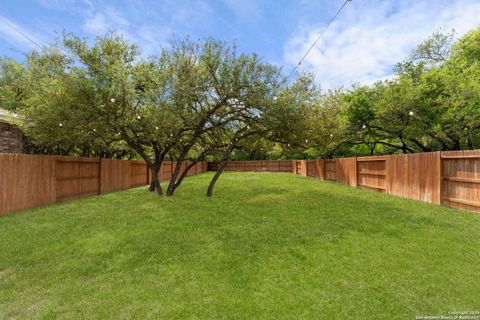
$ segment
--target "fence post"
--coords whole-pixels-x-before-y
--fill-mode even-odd
[[[389,168],[390,168],[390,160],[392,156],[390,155],[386,155],[385,158],[385,193],[387,194],[391,194],[390,181],[390,176],[391,176]]]
[[[355,167],[354,172],[355,183],[354,187],[357,188],[358,188],[358,163],[357,159],[359,158],[355,157],[353,158],[355,159],[354,162]]]
[[[433,202],[436,204],[441,205],[442,203],[442,191],[443,171],[443,167],[442,156],[442,152],[438,151],[437,150],[436,155],[438,158],[438,168],[437,166],[438,174],[438,178],[439,178],[437,190],[438,194],[437,202]]]
[[[444,152],[439,152],[439,158],[440,156],[439,165],[439,180],[440,178],[438,191],[439,193],[439,205],[444,205],[443,196],[443,188],[444,170],[443,161],[444,161],[442,156]]]
[[[306,177],[307,175],[307,161],[305,160],[300,160],[301,166],[301,171],[300,173],[301,175]]]
[[[100,156],[98,163],[99,164],[98,175],[99,179],[98,177],[99,184],[98,189],[98,194],[101,194],[102,192],[102,182],[101,184],[102,176],[102,159]]]

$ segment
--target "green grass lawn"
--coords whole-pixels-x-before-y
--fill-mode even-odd
[[[187,178],[173,198],[162,198],[141,188],[73,201],[12,214],[0,218],[0,319],[94,319],[396,319],[415,319],[415,315],[439,315],[454,310],[480,310],[480,215],[427,204],[287,174],[226,173],[220,178],[214,197],[209,199],[204,196],[211,173]]]

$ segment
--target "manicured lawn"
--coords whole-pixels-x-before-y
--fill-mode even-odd
[[[480,310],[480,215],[431,205],[287,174],[227,173],[220,178],[214,198],[208,200],[204,195],[211,173],[186,179],[173,198],[160,198],[142,188],[74,201],[13,214],[0,218],[0,319],[58,318],[93,319],[315,319],[415,319],[415,315],[438,315],[453,310]]]

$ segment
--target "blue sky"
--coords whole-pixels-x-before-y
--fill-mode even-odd
[[[277,0],[160,0],[156,1],[150,0],[3,0],[0,9],[0,16],[37,42],[49,43],[54,40],[58,31],[64,30],[91,37],[102,34],[109,29],[114,29],[124,34],[127,39],[138,44],[146,55],[158,53],[162,46],[166,46],[172,37],[188,35],[195,39],[209,36],[225,40],[235,40],[242,51],[258,53],[270,62],[284,66],[285,73],[289,72],[342,4],[344,0],[301,0],[297,1]],[[370,83],[375,80],[388,78],[391,74],[393,64],[406,58],[414,46],[438,28],[447,31],[453,28],[461,35],[480,24],[480,0],[440,0],[436,1],[420,0],[352,0],[303,63],[302,68],[315,73],[323,87],[349,86],[353,83]],[[0,54],[21,58],[21,52],[33,49],[34,45],[7,26],[4,21],[0,20]]]

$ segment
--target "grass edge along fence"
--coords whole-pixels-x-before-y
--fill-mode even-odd
[[[321,160],[231,161],[226,164],[225,171],[282,172],[289,172],[300,175],[331,181],[342,184],[436,204],[472,211],[480,212],[480,149],[471,151],[458,151],[436,152],[379,156],[343,158]],[[209,162],[209,170],[216,170],[216,164]]]
[[[150,182],[150,173],[145,162],[140,160],[116,160],[112,159],[32,155],[14,154],[0,154],[0,216],[11,212],[78,198],[106,193],[146,185]],[[159,176],[162,181],[170,178],[176,162],[165,161]],[[194,175],[207,171],[207,163],[199,163],[190,170],[188,175]],[[181,170],[183,171],[188,163],[184,162]]]

